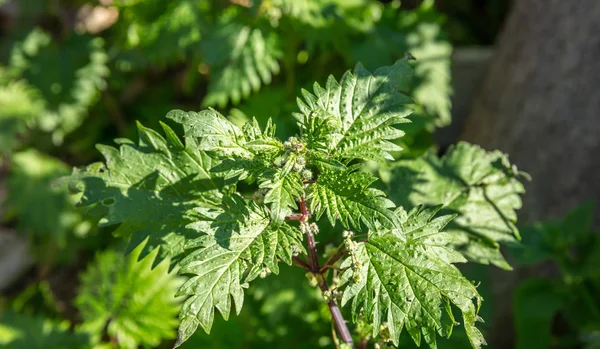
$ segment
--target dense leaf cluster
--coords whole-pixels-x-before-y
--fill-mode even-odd
[[[472,259],[481,263],[497,257],[497,249],[479,250],[480,259],[473,258],[468,234],[486,238],[491,246],[510,237],[516,240],[514,209],[520,206],[518,174],[501,153],[490,153],[464,143],[440,160],[430,154],[410,164],[416,173],[438,175],[424,180],[415,175],[400,185],[411,194],[429,192],[429,200],[418,196],[411,198],[420,204],[431,204],[431,208],[416,208],[407,212],[386,197],[384,192],[372,187],[375,178],[363,170],[362,160],[388,161],[398,146],[392,142],[403,133],[393,126],[404,124],[411,101],[404,92],[410,89],[412,71],[407,59],[371,72],[360,65],[337,81],[331,76],[325,87],[315,84],[312,93],[304,90],[297,115],[299,134],[283,142],[275,137],[275,127],[270,122],[262,130],[255,119],[240,128],[213,109],[196,112],[172,111],[166,116],[184,127],[184,143],[163,123],[165,136],[139,125],[139,142],[121,141],[120,149],[100,145],[106,164],[94,164],[74,173],[72,187],[82,191],[81,206],[104,209],[102,225],[120,224],[118,233],[132,235],[130,249],[144,242],[144,255],[154,248],[160,248],[161,258],[169,256],[180,274],[189,277],[177,293],[188,297],[181,310],[178,344],[184,343],[200,326],[209,333],[217,309],[226,320],[233,308],[239,314],[244,301],[244,289],[259,276],[279,272],[279,260],[288,264],[303,254],[312,259],[311,251],[303,249],[302,235],[314,235],[319,229],[299,227],[294,221],[326,216],[332,228],[337,222],[364,238],[356,240],[345,234],[348,255],[339,266],[343,272],[340,279],[341,304],[350,303],[354,319],[368,319],[372,324],[374,339],[385,324],[388,340],[397,345],[404,326],[417,344],[423,341],[435,348],[437,334],[448,337],[455,325],[452,304],[462,312],[462,322],[473,347],[478,348],[486,342],[475,324],[481,300],[476,288],[453,264]],[[254,196],[239,195],[237,185],[255,183]],[[454,209],[452,214],[437,215],[442,206]],[[458,229],[444,229],[452,220]],[[432,185],[431,189],[417,186]]]

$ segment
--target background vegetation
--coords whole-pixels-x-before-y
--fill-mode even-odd
[[[337,77],[360,61],[370,70],[411,54],[418,81],[410,93],[416,104],[395,165],[389,168],[372,165],[390,196],[400,196],[402,177],[396,166],[419,159],[429,151],[441,154],[447,149],[436,144],[436,131],[451,124],[451,66],[453,47],[493,44],[510,7],[510,1],[466,1],[272,0],[190,0],[170,1],[148,0],[83,1],[20,0],[0,2],[1,45],[0,78],[0,238],[18,237],[27,243],[28,254],[18,259],[22,270],[17,278],[0,285],[0,345],[12,348],[87,348],[94,342],[96,348],[170,347],[174,341],[179,300],[171,297],[181,282],[163,263],[151,270],[152,255],[136,262],[141,250],[123,257],[127,243],[74,206],[77,198],[66,192],[61,179],[75,167],[102,159],[94,144],[112,144],[115,138],[136,138],[137,122],[157,130],[170,109],[197,110],[211,106],[241,125],[255,115],[262,125],[271,116],[278,125],[277,135],[283,139],[295,134],[295,121],[291,116],[302,88],[310,88],[313,81],[324,82],[330,73]],[[592,232],[594,205],[587,202],[564,217],[522,227],[523,244],[513,248],[511,256],[518,265],[528,266],[542,263],[548,272],[522,281],[513,299],[494,299],[494,280],[486,268],[468,265],[463,272],[482,283],[479,289],[485,299],[481,315],[488,319],[489,303],[500,302],[514,309],[515,344],[519,348],[600,348],[600,238]],[[262,278],[250,289],[242,313],[226,322],[218,316],[210,336],[197,332],[183,348],[255,348],[269,347],[304,348],[332,347],[330,314],[318,291],[298,268],[284,266],[279,278]],[[459,333],[437,345],[442,348],[469,347],[465,337]],[[490,331],[504,330],[505,324],[489,322],[481,328]],[[414,347],[407,335],[401,347]]]

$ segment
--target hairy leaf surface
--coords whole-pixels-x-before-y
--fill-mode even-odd
[[[278,155],[283,149],[282,143],[274,137],[275,129],[270,120],[262,132],[256,119],[241,128],[229,121],[222,115],[213,109],[208,109],[200,112],[186,112],[179,110],[173,110],[166,116],[180,123],[186,128],[186,136],[200,138],[198,145],[199,150],[208,152],[219,158],[233,157],[251,160],[257,157],[264,157]]]
[[[303,89],[304,100],[298,99],[298,106],[301,112],[296,114],[303,136],[309,140],[309,145],[319,147],[336,159],[347,161],[354,159],[374,160],[379,161],[394,160],[390,153],[401,149],[390,141],[402,136],[403,132],[392,126],[406,121],[405,117],[411,113],[405,106],[413,102],[405,94],[410,88],[412,71],[406,60],[400,60],[391,66],[379,68],[372,74],[359,63],[353,73],[347,72],[338,83],[332,75],[328,78],[325,89],[315,82],[313,94]],[[326,130],[312,125],[328,125]]]
[[[298,208],[296,201],[300,198],[303,192],[303,181],[300,175],[296,172],[291,171],[290,167],[293,162],[289,161],[287,166],[274,170],[272,169],[264,174],[259,188],[264,188],[268,190],[265,195],[264,202],[270,204],[273,220],[281,221],[294,209]]]
[[[139,142],[136,144],[128,140],[119,140],[120,148],[99,145],[98,148],[106,160],[106,164],[97,163],[73,174],[72,189],[84,192],[79,205],[89,207],[104,207],[103,217],[100,223],[104,226],[121,224],[116,232],[122,235],[132,235],[129,251],[147,239],[141,258],[157,247],[161,248],[156,263],[166,257],[177,257],[183,250],[186,238],[198,236],[184,225],[196,220],[198,215],[192,210],[197,207],[213,207],[219,204],[221,195],[218,190],[222,187],[222,180],[209,173],[212,162],[211,158],[199,150],[194,141],[187,137],[185,146],[168,126],[163,125],[166,138],[154,131],[138,124]]]
[[[314,184],[310,185],[307,191],[311,209],[319,220],[324,212],[333,226],[338,219],[346,229],[351,226],[361,230],[361,222],[373,229],[377,221],[391,228],[399,226],[399,220],[391,209],[395,207],[394,203],[386,198],[384,193],[377,189],[368,187],[377,179],[369,173],[357,171],[357,167],[353,166],[342,171],[324,169]]]
[[[395,231],[384,230],[372,231],[366,242],[359,243],[355,251],[346,258],[342,265],[345,269],[340,281],[347,285],[343,292],[342,305],[351,302],[353,315],[355,319],[362,311],[373,324],[373,335],[377,335],[381,324],[386,324],[393,342],[397,346],[401,330],[405,328],[418,346],[423,339],[431,348],[436,348],[436,334],[449,337],[455,322],[450,305],[453,304],[460,309],[466,331],[474,348],[480,348],[485,342],[475,323],[481,299],[474,285],[464,277],[452,263],[465,261],[461,255],[446,246],[453,238],[452,234],[440,232],[454,216],[450,215],[433,218],[440,207],[428,209],[415,208],[407,214],[400,208],[397,212],[401,220],[403,233],[400,237]]]
[[[526,176],[508,163],[507,157],[499,151],[488,152],[477,146],[462,142],[441,158],[431,153],[415,160],[400,161],[397,165],[391,185],[391,198],[404,207],[426,204],[432,205],[443,204],[445,210],[459,214],[447,230],[456,234],[458,240],[454,246],[470,260],[485,264],[492,264],[505,269],[511,269],[499,250],[499,244],[509,244],[517,242],[520,238],[516,225],[516,210],[521,207],[520,195],[525,191],[521,181]]]
[[[194,229],[206,234],[189,242],[186,247],[193,250],[180,263],[180,273],[190,275],[190,279],[180,288],[178,295],[186,295],[190,296],[185,302],[180,314],[181,323],[177,345],[181,344],[191,336],[200,325],[208,334],[213,324],[215,308],[227,319],[233,306],[238,315],[243,305],[244,294],[243,289],[266,268],[278,274],[278,258],[291,265],[293,246],[301,247],[301,235],[299,230],[286,224],[273,225],[267,211],[253,202],[247,202],[241,197],[235,194],[230,197],[225,197],[223,206],[216,210],[200,208],[196,210],[206,219],[189,225]]]
[[[210,170],[222,174],[227,179],[248,179],[253,182],[259,176],[260,187],[268,190],[265,197],[265,202],[270,204],[274,219],[281,221],[290,210],[297,207],[294,201],[299,197],[302,190],[302,180],[298,173],[292,171],[296,154],[290,156],[284,167],[275,167],[274,160],[285,151],[283,144],[274,135],[276,130],[270,119],[262,131],[255,118],[240,128],[219,113],[212,109],[199,112],[187,112],[176,110],[169,112],[168,117],[184,125],[186,129],[186,135],[199,138],[198,147],[222,161]]]

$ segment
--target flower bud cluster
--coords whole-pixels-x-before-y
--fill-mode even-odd
[[[319,228],[317,224],[316,223],[302,222],[301,221],[300,228],[300,229],[303,234],[307,234],[316,235],[319,233]]]
[[[360,268],[361,270],[362,265],[358,257],[358,243],[352,240],[353,234],[351,231],[344,231],[343,234],[344,240],[344,244],[347,250],[351,257],[353,262],[351,267],[353,271],[353,280],[356,284],[361,282]]]
[[[265,267],[265,268],[262,269],[259,275],[260,278],[265,278],[269,275],[271,274],[271,270],[270,269]]]
[[[292,244],[291,248],[292,252],[292,256],[296,257],[297,256],[302,252],[300,248],[295,244]]]
[[[322,296],[325,302],[327,302],[327,303],[338,298],[342,295],[341,294],[337,289],[333,288],[329,290],[322,291]]]
[[[391,334],[389,330],[388,324],[387,322],[383,322],[380,326],[379,331],[380,342],[384,343],[391,342],[392,340]]]
[[[297,138],[292,136],[288,140],[284,142],[284,147],[286,150],[290,150],[299,152],[305,149],[305,144]]]
[[[307,169],[305,169],[301,172],[301,176],[303,180],[307,180],[307,181],[312,179],[313,178],[313,174],[311,170]]]
[[[305,143],[299,140],[295,137],[291,137],[286,141],[284,142],[284,146],[285,152],[280,161],[278,165],[282,167],[290,165],[289,169],[290,168],[294,171],[300,174],[303,180],[311,180],[313,176],[312,171],[305,169],[307,163],[305,156],[306,151],[306,147]],[[290,161],[294,161],[293,163],[289,163]]]

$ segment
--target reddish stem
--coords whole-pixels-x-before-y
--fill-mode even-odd
[[[308,271],[311,271],[311,267],[303,260],[300,258],[296,256],[294,256],[293,259],[294,264],[298,265],[299,266]]]
[[[308,208],[307,210],[305,198],[303,195],[301,198],[300,205],[301,213],[304,218],[303,221],[307,221],[309,217]]]
[[[288,216],[287,217],[286,215],[285,220],[291,221],[289,220],[293,221],[295,220],[300,221],[304,220],[304,216],[301,214],[293,214]]]
[[[324,266],[319,270],[322,272],[326,270],[326,269],[330,269],[334,267],[332,266],[343,256],[347,253],[347,251],[343,249],[337,253],[326,261]]]
[[[309,263],[310,269],[317,279],[319,287],[323,293],[329,293],[330,290],[326,280],[320,268],[317,253],[316,242],[312,233],[306,232],[305,236],[306,236],[309,258]],[[354,345],[352,337],[335,299],[333,297],[328,300],[328,305],[333,321],[342,341],[348,344],[353,349]],[[300,205],[301,213],[303,217],[302,222],[307,222],[309,215],[304,196],[301,197]]]

